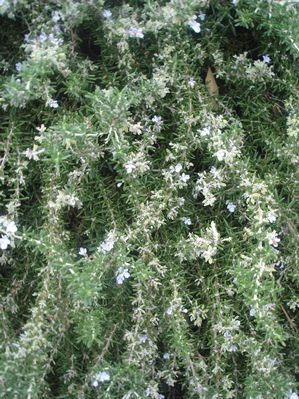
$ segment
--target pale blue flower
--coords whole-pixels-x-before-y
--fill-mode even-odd
[[[148,340],[148,336],[145,334],[141,335],[139,335],[139,339],[140,343],[144,343]]]
[[[104,18],[110,19],[112,17],[112,13],[111,11],[106,9],[107,10],[103,10],[102,15]]]
[[[227,205],[227,209],[228,209],[230,213],[234,213],[236,208],[236,204],[232,203],[233,202],[228,202]]]
[[[144,36],[143,29],[141,28],[135,27],[131,27],[128,31],[128,33],[129,37],[134,38],[144,38]]]
[[[103,250],[104,252],[108,252],[112,250],[114,245],[114,241],[112,240],[107,240],[101,243],[99,248]]]
[[[79,250],[78,254],[81,256],[86,257],[87,255],[87,249],[82,247],[80,247]]]
[[[267,55],[263,55],[263,62],[267,64],[269,64],[271,61],[271,57],[270,59],[269,55],[265,54]]]
[[[180,180],[186,183],[190,178],[191,177],[187,174],[183,173],[180,178]]]
[[[49,105],[51,108],[58,108],[59,106],[57,100],[51,99],[50,98]]]
[[[195,20],[190,20],[188,24],[191,29],[196,33],[200,33],[201,29],[200,23]]]
[[[192,222],[190,218],[186,217],[182,217],[181,219],[184,223],[184,224],[189,226],[192,225]]]
[[[130,272],[129,274],[128,268],[120,267],[117,272],[116,280],[117,284],[122,285],[124,281],[130,277]]]
[[[22,69],[22,63],[18,62],[18,64],[17,62],[15,66],[17,71],[20,72]]]
[[[5,250],[9,247],[7,246],[10,245],[10,241],[8,237],[6,236],[1,236],[0,241],[0,249]]]

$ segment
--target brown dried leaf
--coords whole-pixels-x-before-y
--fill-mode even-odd
[[[218,96],[219,94],[219,89],[217,83],[215,79],[212,71],[210,67],[209,66],[208,71],[205,80],[205,81],[207,88],[208,91],[211,96]]]

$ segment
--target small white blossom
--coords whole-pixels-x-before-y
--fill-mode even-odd
[[[217,151],[215,155],[219,161],[223,161],[226,155],[226,151],[221,149]]]
[[[108,252],[112,250],[114,246],[114,241],[112,240],[106,240],[100,244],[99,249],[101,249],[105,252]]]
[[[87,249],[82,247],[80,247],[79,250],[78,254],[81,256],[86,257],[87,255]]]
[[[270,211],[267,216],[268,220],[270,223],[274,223],[276,220],[276,214],[272,211]]]
[[[181,220],[187,225],[192,225],[192,222],[190,218],[186,217],[182,217]]]
[[[227,204],[227,208],[231,214],[232,213],[235,211],[236,207],[236,205],[234,203],[230,202],[228,203]]]
[[[8,237],[6,236],[1,236],[0,241],[0,247],[2,250],[6,250],[8,246],[9,244],[10,246],[10,241]]]
[[[201,29],[200,23],[194,20],[190,20],[188,24],[191,29],[196,33],[200,33]]]
[[[182,170],[182,166],[179,162],[175,167],[174,169],[176,173],[178,173]]]
[[[142,28],[132,27],[131,27],[128,32],[129,37],[134,38],[144,38],[143,28],[142,30]]]
[[[191,177],[187,174],[183,173],[180,178],[180,180],[186,183],[190,178]]]
[[[22,63],[18,62],[19,63],[16,63],[15,67],[16,65],[16,69],[19,73],[22,69]]]
[[[61,14],[57,11],[53,11],[52,14],[52,18],[53,22],[57,23],[61,18],[60,15]]]
[[[16,233],[17,229],[15,222],[13,221],[11,221],[7,220],[3,222],[4,227],[5,225],[6,231],[8,234],[12,234]]]
[[[299,397],[296,392],[292,392],[291,394],[290,392],[289,399],[299,399]]]
[[[233,345],[229,347],[228,351],[231,352],[236,352],[237,350],[237,346],[235,345]]]
[[[117,271],[116,281],[119,285],[123,284],[124,281],[130,277],[130,272],[129,274],[128,268],[120,267]]]
[[[179,196],[178,201],[179,206],[183,206],[185,203],[185,198],[181,197],[180,198]]]
[[[105,371],[102,371],[98,373],[94,376],[92,383],[93,388],[94,387],[98,387],[99,383],[101,383],[105,382],[110,381],[110,376],[109,372]]]
[[[39,41],[42,43],[46,41],[48,37],[47,36],[45,32],[41,32],[41,34],[39,36]]]
[[[205,127],[200,131],[200,135],[203,137],[205,137],[211,134],[211,130],[210,127]]]
[[[136,165],[133,164],[135,163],[131,160],[129,160],[124,166],[128,174],[131,174],[132,173],[135,168],[136,170]]]
[[[139,341],[140,343],[144,343],[148,340],[148,336],[145,334],[141,335],[139,335]]]
[[[101,382],[109,381],[110,379],[110,374],[106,371],[102,371],[98,373],[97,376],[98,381]]]
[[[231,339],[232,338],[231,334],[227,329],[224,334],[224,337],[228,339]]]
[[[256,314],[256,309],[253,307],[251,307],[249,312],[250,316],[254,317]]]
[[[163,354],[163,359],[165,360],[169,360],[170,358],[170,354],[167,352]]]
[[[201,12],[198,16],[201,21],[204,21],[206,16],[207,15]]]
[[[50,98],[48,105],[49,103],[49,107],[54,108],[58,108],[59,106],[57,100],[51,99]]]
[[[112,16],[112,12],[109,10],[103,10],[102,15],[104,18],[110,19]]]
[[[232,3],[235,7],[237,5],[238,1],[239,0],[232,0]]]
[[[35,143],[32,149],[28,148],[26,150],[24,153],[25,156],[30,160],[38,161],[39,159],[39,154],[40,154],[46,150],[42,149],[40,150],[37,148],[39,148]]]
[[[269,55],[265,54],[267,55],[263,55],[263,62],[267,64],[271,62],[271,57],[270,59]]]
[[[276,231],[275,230],[270,233],[267,233],[267,238],[270,246],[271,245],[275,247],[277,247],[279,242],[280,242],[280,238],[277,235]]]
[[[152,117],[152,122],[156,123],[157,124],[161,124],[162,120],[162,118],[160,116],[154,115],[153,119]]]
[[[194,87],[196,83],[193,77],[190,77],[188,81],[189,86],[192,88],[194,88]]]

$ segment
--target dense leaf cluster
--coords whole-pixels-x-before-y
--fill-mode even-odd
[[[52,0],[0,0],[0,315],[0,399],[92,398],[115,399],[151,398],[252,399],[296,399],[298,367],[298,259],[299,11],[298,2],[273,0]]]

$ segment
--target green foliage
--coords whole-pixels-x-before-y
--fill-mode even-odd
[[[298,373],[298,163],[299,105],[299,9],[297,1],[267,0],[145,0],[141,1],[65,0],[42,2],[35,0],[0,0],[0,264],[1,268],[0,305],[1,314],[0,343],[0,399],[78,398],[127,399],[143,398],[260,399],[298,399],[296,380]],[[209,68],[215,80],[206,81]]]

